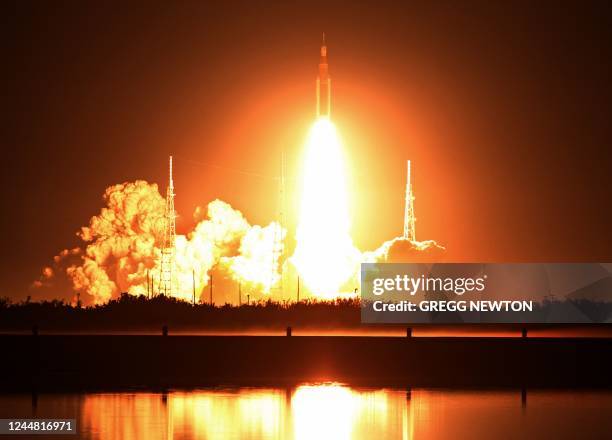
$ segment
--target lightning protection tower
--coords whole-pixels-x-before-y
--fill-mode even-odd
[[[283,235],[282,231],[285,221],[285,163],[284,150],[281,151],[279,186],[278,213],[278,225],[274,230],[272,256],[272,263],[270,277],[271,288],[277,289],[282,296],[283,294],[283,267],[281,259],[283,250]],[[277,275],[277,269],[280,273],[278,282],[274,283],[274,280]]]
[[[411,176],[411,162],[409,159],[407,162],[407,179],[405,201],[404,231],[403,238],[411,242],[416,242],[416,234],[415,225],[416,219],[414,209],[414,198],[412,189]]]
[[[169,296],[173,296],[175,285],[174,281],[175,275],[175,265],[176,219],[176,214],[174,204],[174,199],[175,195],[173,181],[173,160],[171,155],[169,158],[169,182],[166,194],[166,203],[164,217],[164,237],[161,252],[160,273],[158,294]]]

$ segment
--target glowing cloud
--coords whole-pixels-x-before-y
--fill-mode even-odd
[[[159,193],[157,185],[141,181],[112,185],[105,191],[104,200],[106,205],[77,235],[85,242],[84,249],[78,248],[62,251],[54,259],[56,269],[44,268],[41,279],[34,283],[34,287],[49,286],[45,282],[61,271],[65,271],[75,291],[85,294],[85,302],[100,304],[118,296],[121,292],[137,295],[157,292],[160,256],[163,228],[164,201]],[[208,204],[205,217],[202,208],[196,208],[198,223],[188,235],[176,235],[176,274],[177,288],[173,296],[188,300],[192,300],[195,277],[195,290],[198,298],[210,279],[210,271],[217,265],[227,270],[233,279],[265,294],[279,279],[277,256],[280,241],[280,251],[285,232],[276,222],[264,227],[250,225],[241,213],[223,201],[215,200]]]

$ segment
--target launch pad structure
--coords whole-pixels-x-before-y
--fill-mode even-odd
[[[414,208],[414,198],[411,179],[411,161],[407,160],[407,178],[405,200],[404,227],[403,238],[411,242],[416,242],[416,230],[415,226],[416,220]]]
[[[162,244],[158,290],[158,295],[172,296],[176,291],[175,277],[176,251],[175,247],[176,241],[176,213],[174,203],[174,196],[175,198],[173,179],[173,159],[171,155],[169,158],[169,181],[166,194],[166,202],[164,215],[163,219],[164,223],[164,235]]]
[[[174,201],[175,195],[173,177],[173,156],[169,156],[169,179],[166,194],[166,200],[163,218],[163,240],[160,253],[157,295],[173,296],[178,292],[176,266],[176,214]],[[283,229],[286,225],[286,195],[285,162],[284,151],[281,151],[280,166],[280,174],[278,178],[278,188],[277,223],[274,229],[271,253],[270,288],[284,296],[283,243]],[[316,83],[316,116],[329,118],[331,113],[331,79],[329,72],[325,34],[323,33],[322,44],[320,48],[320,58]],[[411,161],[407,159],[407,177],[405,199],[403,234],[404,239],[411,242],[416,242],[416,222],[412,181]],[[193,273],[193,300],[195,304],[195,273]],[[153,291],[153,276],[151,276],[150,291],[155,295]],[[147,273],[147,290],[149,290],[149,277]],[[241,286],[239,286],[239,297],[241,297]]]
[[[285,192],[285,163],[284,150],[281,150],[280,165],[280,171],[278,191],[278,196],[277,219],[278,223],[274,229],[273,235],[272,254],[272,262],[270,274],[270,284],[271,288],[279,292],[281,299],[284,295],[283,288],[284,265],[281,259],[284,250],[283,241],[283,228],[285,224],[285,209],[286,205]],[[278,282],[274,282],[278,270],[279,275]]]

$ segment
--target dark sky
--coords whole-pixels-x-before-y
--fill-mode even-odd
[[[361,249],[371,249],[401,233],[405,162],[410,157],[414,162],[418,239],[435,239],[447,247],[447,261],[612,261],[611,206],[612,132],[611,11],[606,2],[347,2],[159,2],[27,2],[3,2],[3,131],[1,296],[21,297],[32,293],[28,287],[57,252],[80,243],[74,233],[101,209],[103,189],[112,184],[142,178],[165,186],[167,154],[176,154],[178,232],[187,232],[193,208],[219,197],[241,210],[253,224],[272,221],[276,196],[274,183],[235,171],[275,175],[279,151],[284,148],[289,158],[288,173],[294,176],[301,147],[314,113],[314,88],[321,31],[327,33],[333,90],[333,117],[343,137],[351,172],[354,239]]]

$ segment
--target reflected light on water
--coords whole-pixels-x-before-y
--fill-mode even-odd
[[[527,438],[556,439],[595,438],[607,438],[612,427],[612,391],[530,391],[524,396],[517,390],[488,391],[444,390],[359,389],[336,384],[319,384],[286,389],[239,388],[235,389],[214,389],[160,393],[138,393],[42,394],[34,399],[30,394],[0,395],[0,418],[76,418],[79,439],[145,439],[149,440],[204,439],[372,439],[436,440],[450,438],[454,440],[515,439]]]
[[[352,429],[356,419],[360,401],[356,393],[345,387],[330,385],[332,386],[302,386],[297,389],[291,401],[291,407],[294,424],[295,439],[335,439],[339,440],[351,438]]]
[[[200,390],[188,392],[172,392],[166,396],[148,393],[132,394],[98,394],[86,395],[82,404],[82,428],[89,433],[88,438],[157,439],[189,438],[210,440],[234,438],[285,439],[335,439],[368,438],[376,433],[380,435],[406,438],[404,426],[407,412],[404,392],[385,390],[356,390],[337,384],[305,385],[285,390],[274,389]]]
[[[168,403],[172,424],[170,432],[170,438],[204,438],[213,440],[230,438],[234,436],[242,437],[247,436],[257,438],[282,438],[282,421],[284,413],[284,392],[276,390],[245,389],[236,391],[182,392],[171,394]]]
[[[91,438],[99,439],[110,438],[118,438],[129,440],[142,438],[144,426],[146,424],[147,439],[155,440],[167,439],[168,415],[162,400],[158,395],[140,393],[138,394],[98,394],[86,395],[81,401],[81,407],[80,429],[88,433]]]

